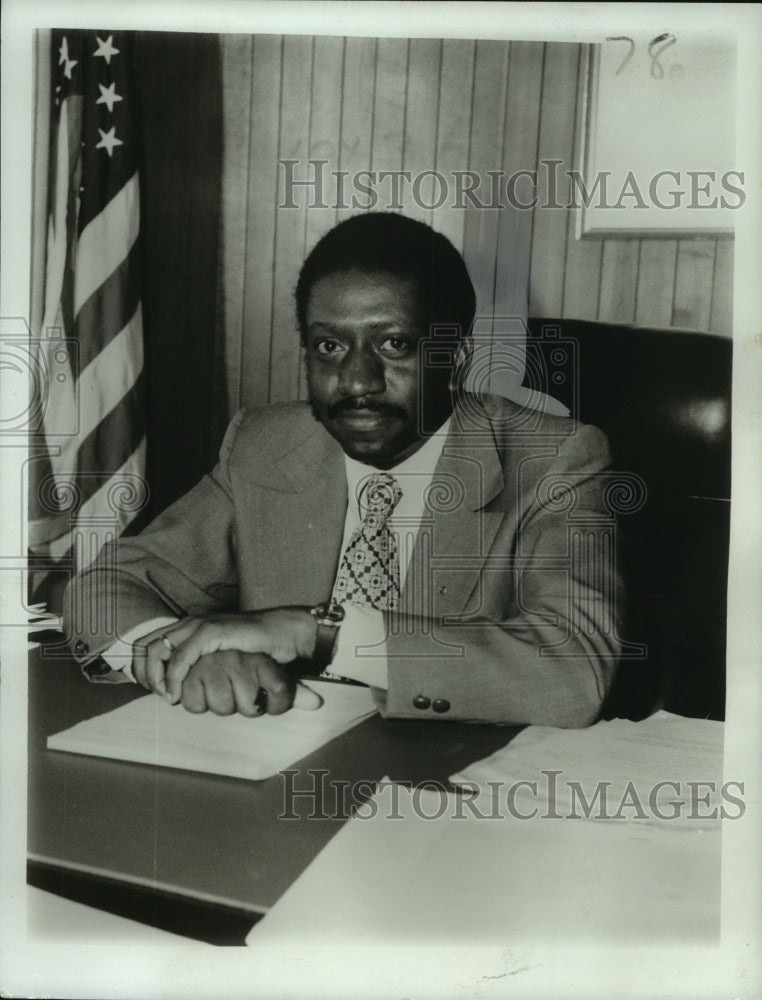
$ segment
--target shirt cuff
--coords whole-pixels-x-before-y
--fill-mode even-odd
[[[171,625],[178,621],[177,617],[161,616],[141,623],[129,630],[124,635],[101,654],[102,658],[111,669],[134,682],[132,670],[133,643],[158,628]],[[96,682],[112,679],[105,676],[91,676],[90,679]]]
[[[332,674],[349,678],[382,689],[388,688],[388,667],[386,645],[386,627],[383,613],[377,610],[344,603],[345,617],[340,627],[335,654],[329,668]]]

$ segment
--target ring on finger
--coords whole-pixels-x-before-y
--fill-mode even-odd
[[[265,713],[267,709],[268,692],[264,688],[260,688],[254,701],[255,708],[260,715]]]

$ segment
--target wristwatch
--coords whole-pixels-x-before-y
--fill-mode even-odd
[[[312,661],[322,669],[329,665],[333,659],[339,628],[345,616],[344,608],[334,600],[311,607],[310,612],[317,622],[317,631]]]

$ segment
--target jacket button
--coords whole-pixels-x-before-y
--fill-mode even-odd
[[[441,596],[447,593],[447,587],[443,585],[442,585],[438,587],[438,592]]]
[[[449,711],[451,706],[448,700],[444,699],[435,699],[431,707],[433,711],[440,714],[445,713]]]
[[[420,710],[424,710],[428,709],[431,705],[430,699],[422,695],[417,695],[413,700],[413,705],[416,709]]]
[[[90,648],[89,645],[80,639],[76,643],[74,649],[75,655],[84,655],[88,653]]]

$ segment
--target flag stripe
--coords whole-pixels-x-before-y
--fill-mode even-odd
[[[66,225],[68,196],[69,150],[67,120],[71,102],[67,100],[61,109],[56,145],[54,176],[51,182],[54,188],[48,226],[48,240],[45,285],[45,302],[43,316],[43,336],[49,327],[55,325],[56,315],[59,310],[63,287],[67,253],[67,229]]]
[[[83,372],[105,346],[122,331],[126,317],[133,317],[140,300],[140,264],[139,255],[140,245],[138,240],[132,247],[128,255],[105,281],[83,305],[76,319],[76,333],[79,339],[79,371]]]
[[[106,414],[96,428],[81,442],[78,457],[78,485],[86,499],[95,494],[98,486],[99,473],[105,477],[118,470],[137,447],[142,437],[141,419],[144,403],[145,377],[143,372],[128,392],[110,412]]]
[[[126,393],[134,386],[142,370],[142,310],[139,304],[129,322],[90,363],[80,376],[77,385],[77,394],[80,404],[79,436],[81,441],[93,433],[103,416],[115,407]]]
[[[117,472],[93,480],[95,487],[94,492],[82,503],[77,515],[77,522],[84,527],[94,518],[113,516],[118,524],[117,533],[121,533],[138,514],[140,510],[115,511],[109,506],[106,500],[107,495],[122,478],[127,486],[135,475],[142,477],[145,464],[146,441],[144,436],[135,450]],[[47,540],[46,554],[51,560],[56,561],[71,555],[72,538],[71,527],[71,517],[66,517],[66,528],[56,538]],[[63,515],[59,521],[63,528],[64,520]],[[35,543],[30,539],[31,545]]]
[[[91,220],[80,235],[76,253],[76,265],[74,287],[74,311],[76,315],[87,300],[104,281],[112,274],[125,258],[137,239],[139,226],[139,192],[138,177],[136,172],[105,207],[101,213]],[[113,237],[118,233],[119,239]]]

